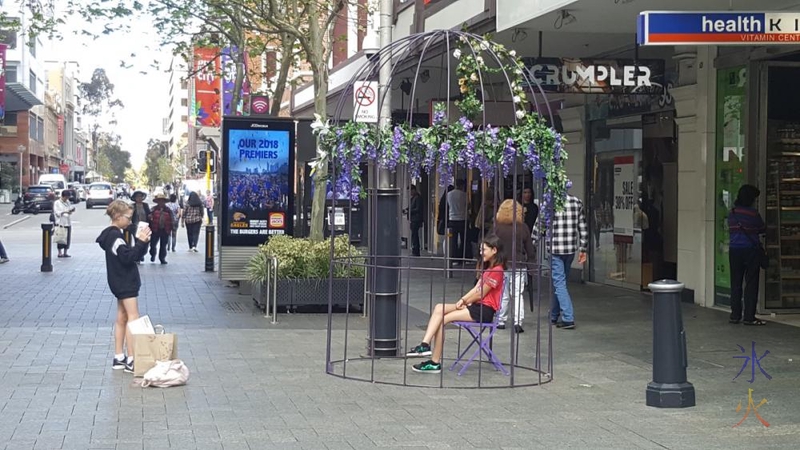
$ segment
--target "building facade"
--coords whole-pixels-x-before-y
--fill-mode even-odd
[[[589,263],[572,267],[588,281],[637,291],[646,290],[649,282],[662,278],[676,278],[687,285],[684,299],[707,307],[727,308],[730,296],[726,218],[741,184],[759,185],[762,195],[758,205],[768,224],[767,247],[773,262],[761,287],[760,312],[800,312],[800,248],[794,247],[800,207],[800,159],[800,117],[792,106],[800,90],[789,81],[800,75],[800,45],[683,46],[641,47],[636,44],[637,17],[641,11],[664,9],[664,3],[656,0],[605,2],[590,0],[420,0],[395,3],[393,40],[413,33],[438,29],[459,29],[465,24],[474,34],[492,33],[494,40],[516,51],[547,96],[536,96],[539,105],[546,101],[553,116],[547,118],[567,139],[568,175],[573,182],[572,193],[584,199],[590,223]],[[364,60],[358,52],[331,68],[328,116],[333,114],[339,92]],[[647,70],[647,86],[601,83],[587,74],[601,70],[622,73]],[[670,2],[669,10],[690,11],[729,10],[728,0],[677,0]],[[293,94],[293,113],[308,117],[313,111],[313,87],[303,86]],[[428,224],[436,222],[436,205],[442,193],[434,180],[422,180],[427,187]],[[427,113],[437,96],[419,82],[416,112]],[[783,11],[796,3],[788,0],[763,0],[757,8],[768,11]],[[623,182],[635,187],[632,201],[619,201]],[[428,250],[435,253],[438,238],[432,226],[427,229]],[[394,113],[406,111],[403,95],[392,95]],[[436,67],[431,67],[430,79],[437,79]]]

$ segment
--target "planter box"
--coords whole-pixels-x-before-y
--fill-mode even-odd
[[[318,306],[327,306],[329,298],[328,292],[329,280],[325,279],[320,280],[294,279],[277,279],[277,302],[279,307]],[[364,278],[335,278],[333,282],[333,292],[332,301],[334,306],[345,307],[349,303],[351,307],[362,307],[364,298]],[[269,307],[271,300],[267,298],[266,286],[260,285],[253,285],[253,299],[264,311]]]

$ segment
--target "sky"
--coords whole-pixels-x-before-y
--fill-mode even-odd
[[[162,119],[168,115],[168,76],[166,70],[172,57],[170,49],[160,47],[156,31],[150,21],[141,19],[132,21],[132,32],[116,32],[93,41],[92,37],[76,36],[72,31],[80,30],[84,23],[80,17],[70,17],[67,21],[62,40],[52,42],[46,54],[46,60],[75,61],[80,65],[80,81],[88,81],[96,68],[104,68],[111,82],[115,87],[115,96],[124,103],[124,108],[116,113],[118,124],[112,127],[100,124],[104,129],[115,132],[121,136],[123,150],[130,152],[133,167],[138,170],[144,162],[147,142],[152,138],[159,139],[163,138]],[[121,59],[134,67],[124,68],[120,66]],[[155,60],[160,64],[158,69],[151,67]],[[84,118],[84,127],[89,125]]]

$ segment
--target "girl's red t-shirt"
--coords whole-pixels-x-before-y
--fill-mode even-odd
[[[488,286],[491,288],[489,292],[485,294],[479,303],[489,307],[496,311],[500,310],[503,290],[504,274],[503,266],[497,265],[485,271],[479,281],[479,287]]]

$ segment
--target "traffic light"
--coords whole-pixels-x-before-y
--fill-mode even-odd
[[[207,164],[207,152],[204,150],[202,150],[198,152],[197,159],[197,168],[199,172],[205,172]]]
[[[216,152],[213,150],[202,150],[198,152],[197,161],[197,168],[198,172],[202,173],[206,172],[207,168],[210,168],[210,173],[216,173]]]
[[[208,160],[210,164],[210,173],[216,173],[217,168],[216,163],[216,152],[213,150],[207,150],[208,158]]]

